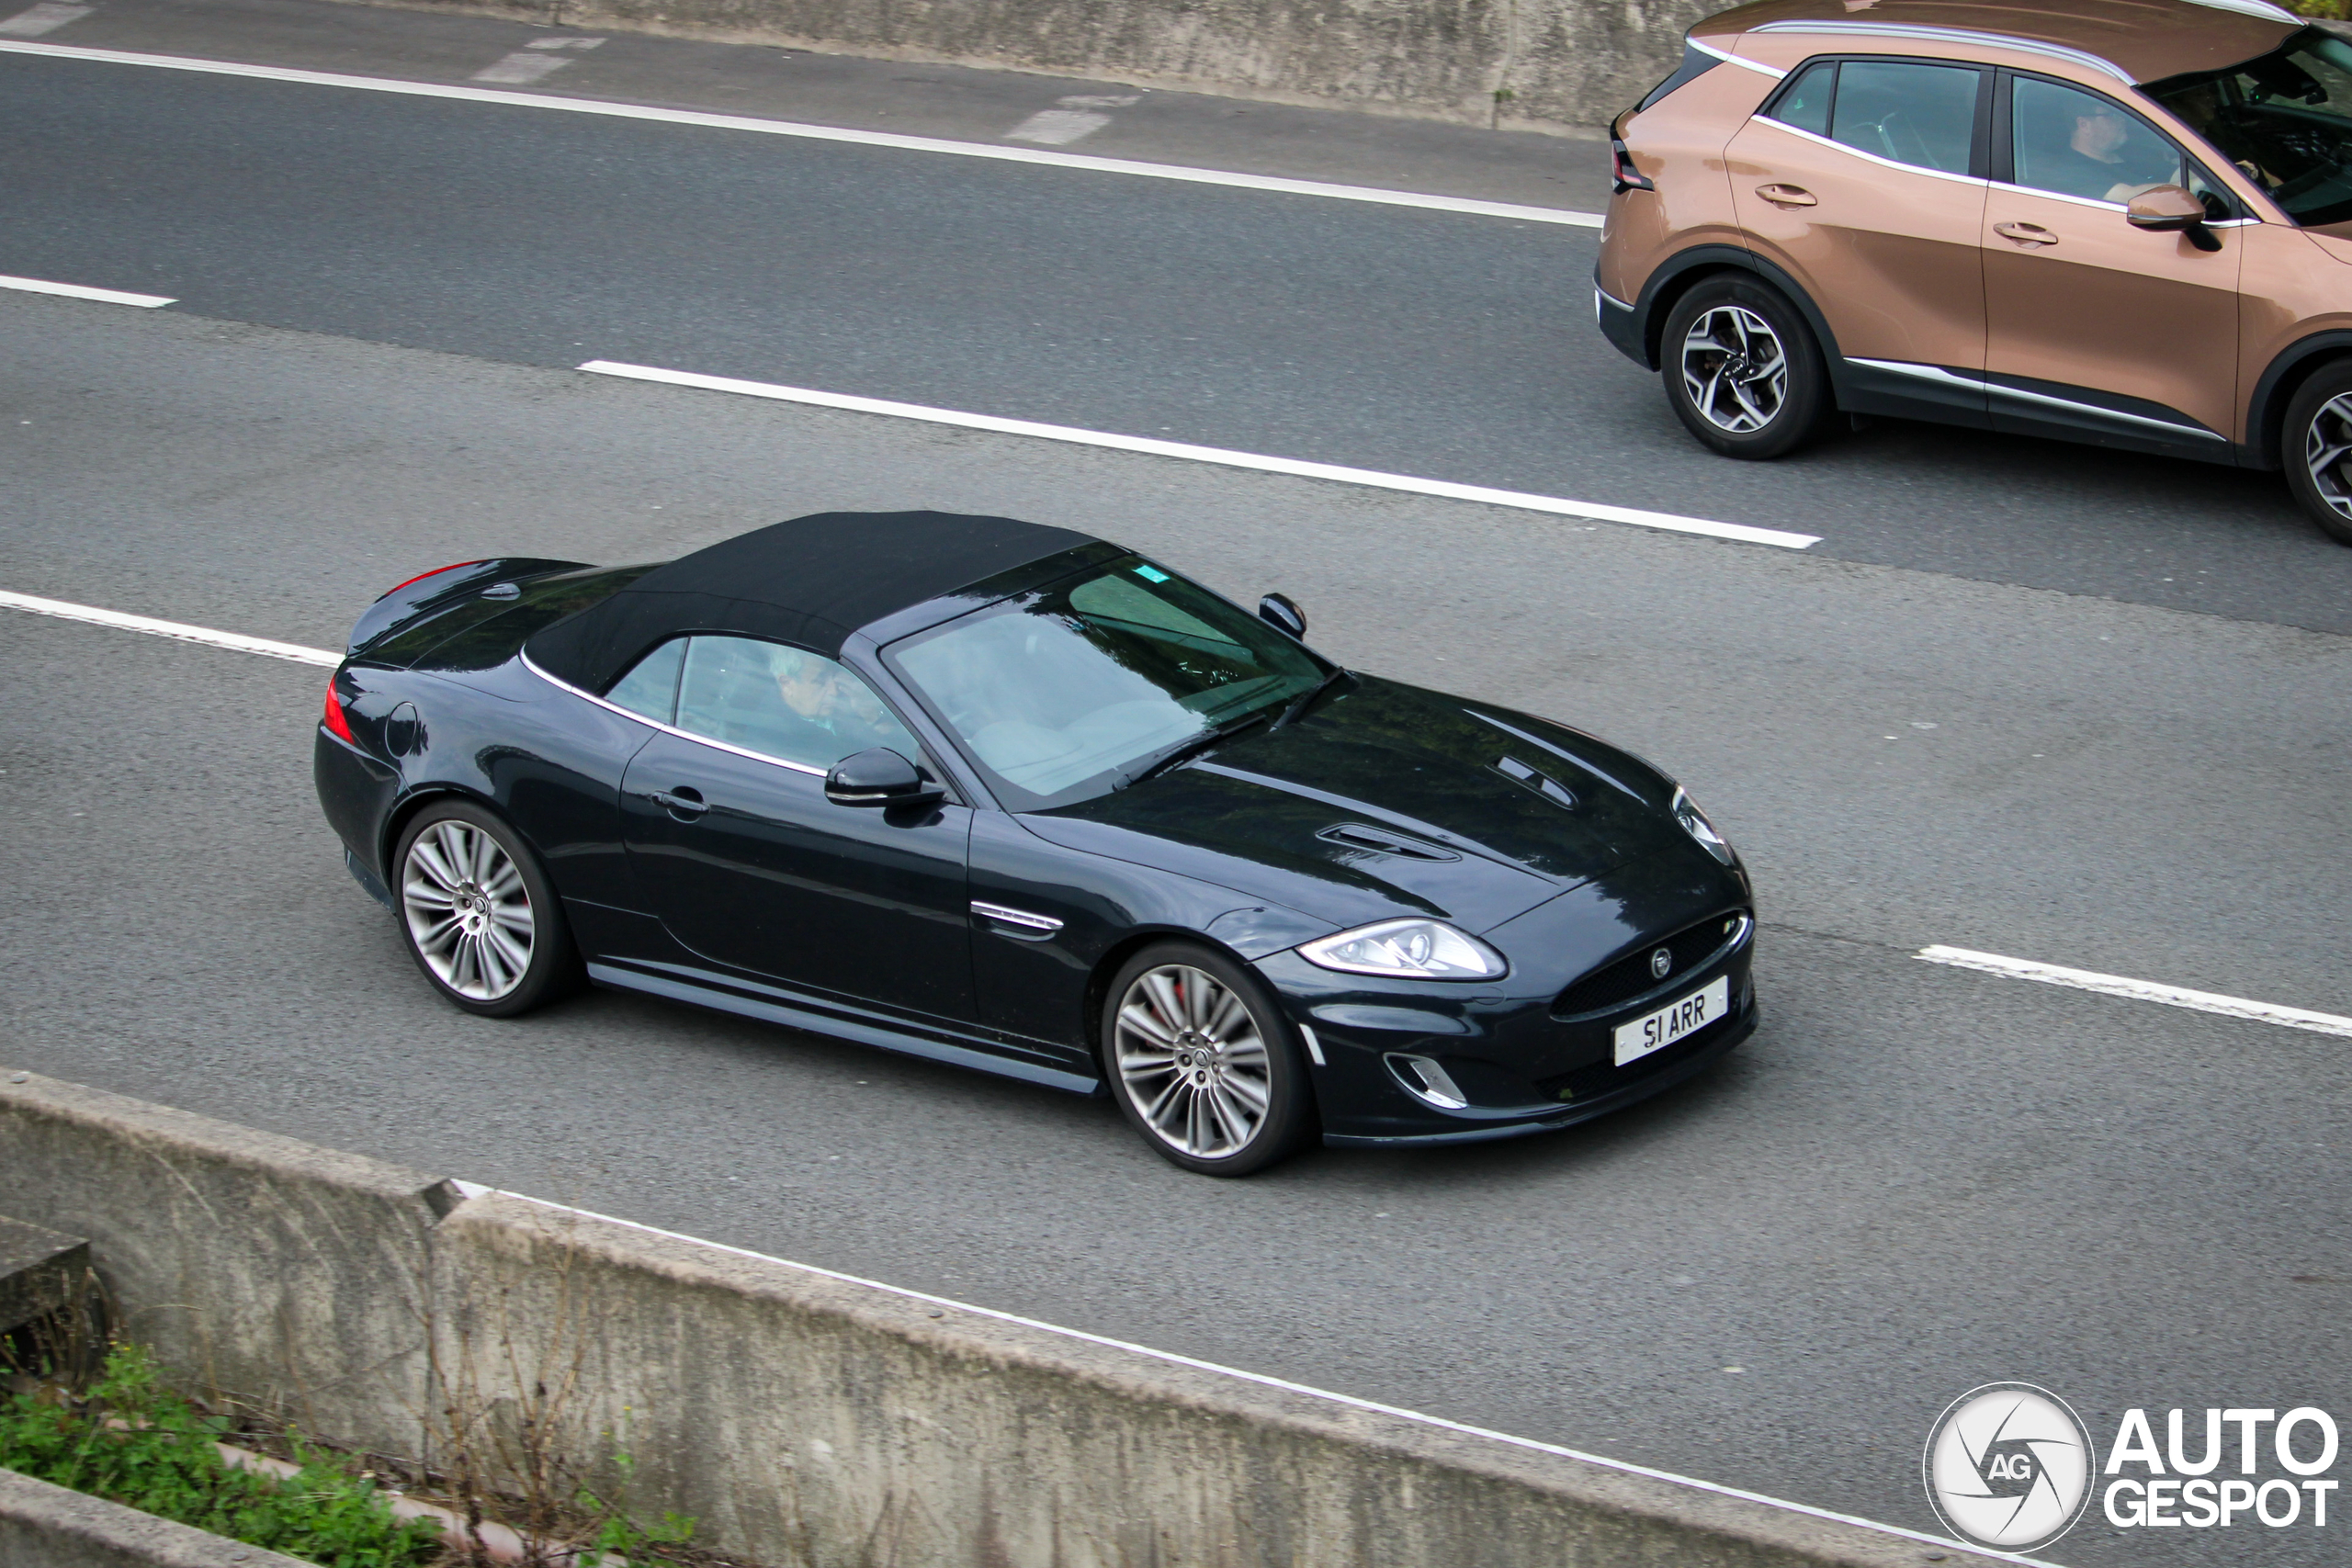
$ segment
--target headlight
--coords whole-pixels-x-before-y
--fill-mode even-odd
[[[1729,842],[1713,825],[1685,790],[1678,786],[1672,803],[1672,810],[1679,825],[1718,861],[1727,866],[1736,863],[1736,855]]]
[[[1310,962],[1330,970],[1400,977],[1468,980],[1500,978],[1509,969],[1500,954],[1480,941],[1444,923],[1430,919],[1406,919],[1378,922],[1305,943],[1296,950]]]

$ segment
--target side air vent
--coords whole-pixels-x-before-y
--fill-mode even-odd
[[[1352,850],[1431,862],[1449,862],[1462,859],[1457,852],[1383,829],[1357,823],[1340,823],[1321,830],[1316,835],[1318,839]]]

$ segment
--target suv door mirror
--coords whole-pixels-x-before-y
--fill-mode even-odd
[[[2136,228],[2150,231],[2178,231],[2204,224],[2208,217],[2202,199],[2180,186],[2160,186],[2132,197],[2126,207],[2126,220]]]
[[[1262,597],[1257,611],[1261,618],[1295,639],[1303,641],[1306,632],[1307,624],[1306,615],[1287,595],[1273,592]]]
[[[825,776],[825,794],[831,803],[847,806],[908,807],[932,804],[944,798],[945,789],[899,753],[888,748],[873,748],[842,760]]]

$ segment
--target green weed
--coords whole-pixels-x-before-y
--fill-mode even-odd
[[[331,1568],[426,1568],[443,1555],[440,1532],[429,1522],[396,1520],[374,1482],[345,1472],[297,1440],[292,1447],[301,1472],[282,1480],[227,1466],[213,1445],[232,1428],[161,1387],[153,1361],[137,1346],[121,1346],[107,1356],[102,1374],[82,1400],[68,1399],[53,1388],[0,1401],[0,1467]]]

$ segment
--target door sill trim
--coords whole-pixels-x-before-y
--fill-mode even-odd
[[[1093,1095],[1102,1086],[1100,1077],[1007,1056],[972,1044],[956,1043],[834,1012],[809,999],[794,997],[794,1003],[766,1000],[744,994],[731,979],[665,964],[695,979],[677,978],[612,962],[591,962],[586,965],[589,977],[598,984],[650,994],[926,1059],[970,1068],[1081,1095]]]

